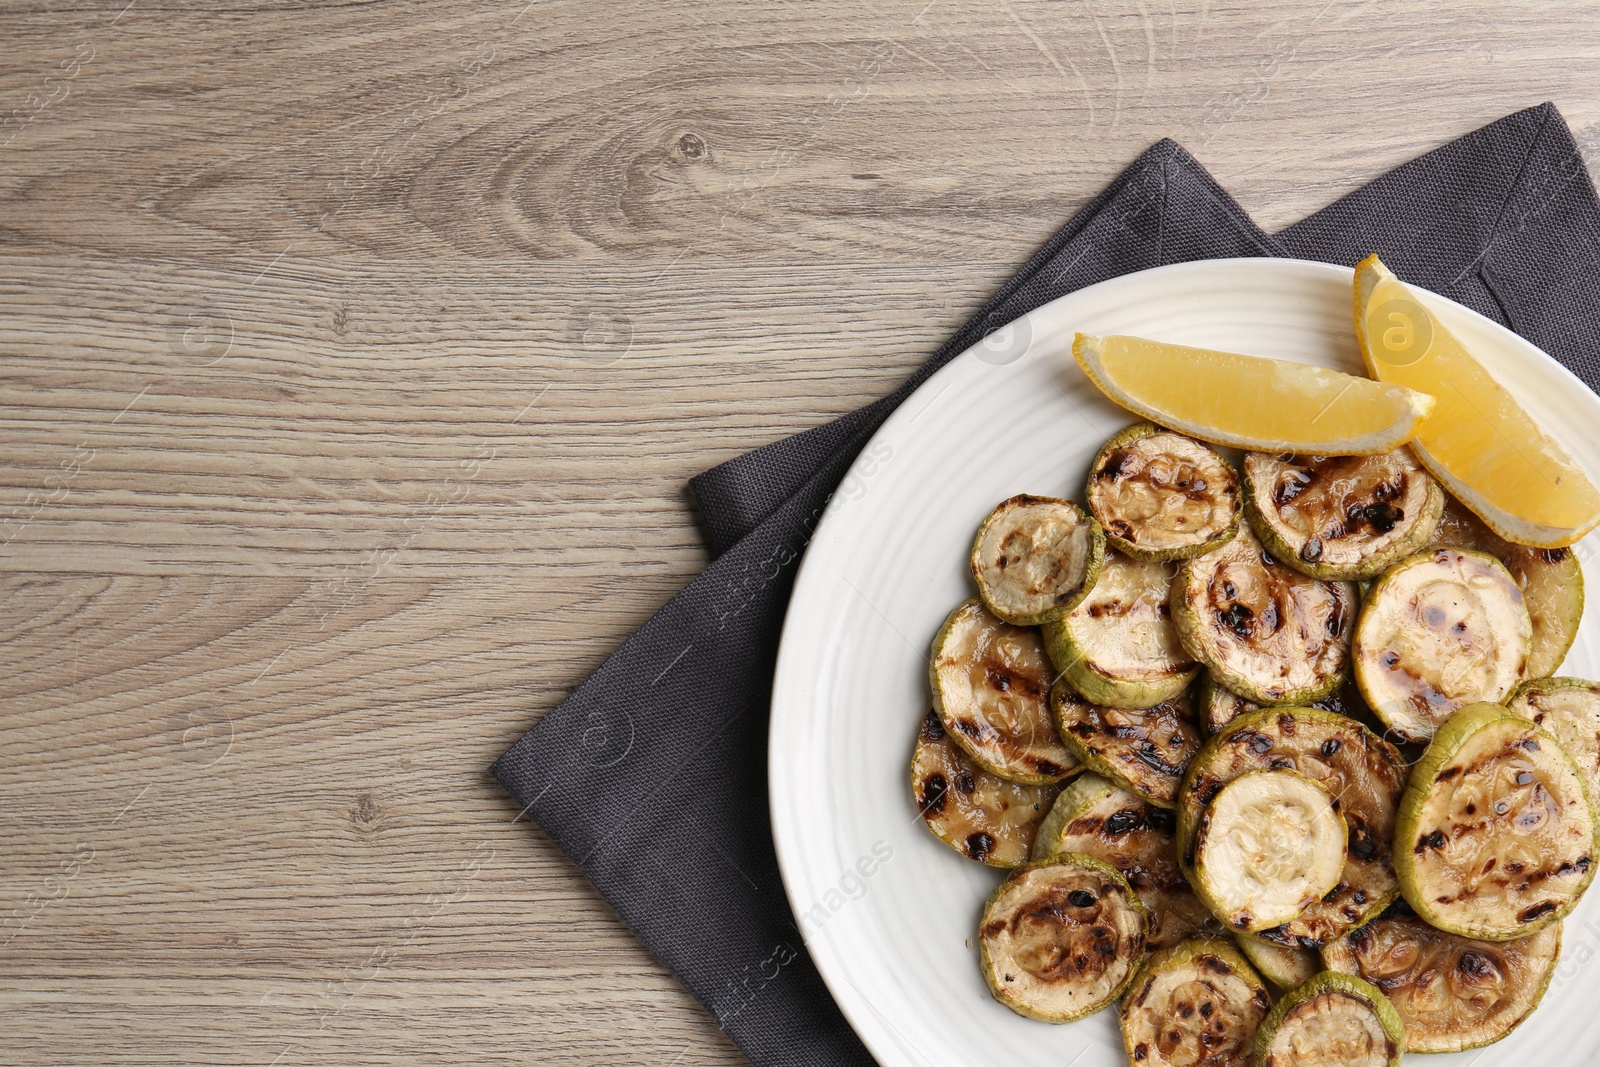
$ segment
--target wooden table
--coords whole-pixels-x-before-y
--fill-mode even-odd
[[[0,580],[4,591],[0,675],[0,1063],[722,1065],[744,1060],[483,769],[707,562],[682,486],[691,473],[882,395],[932,350],[1035,246],[1145,146],[1165,134],[1184,142],[1268,228],[1285,224],[1419,152],[1521,106],[1556,99],[1590,156],[1600,152],[1600,6],[1402,1],[1292,4],[915,0],[896,2],[243,4],[183,7],[119,0],[75,6],[13,3],[0,18],[0,272]]]

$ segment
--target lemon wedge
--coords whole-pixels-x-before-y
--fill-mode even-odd
[[[1382,381],[1429,392],[1438,404],[1419,429],[1411,448],[1425,468],[1499,536],[1518,544],[1546,548],[1570,546],[1600,522],[1600,493],[1588,477],[1462,344],[1414,298],[1408,288],[1374,254],[1357,265],[1354,282],[1355,327],[1369,374]]]
[[[1112,401],[1160,425],[1210,443],[1255,451],[1331,455],[1374,455],[1388,452],[1411,439],[1434,403],[1430,396],[1412,389],[1295,362],[1190,347],[1127,336],[1096,337],[1078,333],[1072,350],[1085,375]]]

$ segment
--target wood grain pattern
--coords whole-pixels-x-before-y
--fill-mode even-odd
[[[482,770],[706,562],[682,486],[697,470],[880,396],[926,355],[1046,236],[1153,139],[1178,138],[1270,229],[1290,222],[1406,158],[1518,107],[1556,99],[1594,164],[1600,160],[1600,4],[1242,3],[1237,0],[573,3],[238,3],[222,7],[24,1],[0,17],[0,488],[0,940],[0,1063],[478,1063],[726,1065],[743,1059]]]

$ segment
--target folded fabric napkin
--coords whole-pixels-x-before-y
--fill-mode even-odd
[[[718,558],[496,763],[492,772],[758,1067],[829,1067],[873,1061],[837,1010],[809,957],[784,895],[770,834],[766,789],[769,696],[778,638],[798,560],[834,488],[875,430],[906,396],[946,362],[1014,318],[1084,286],[1144,268],[1208,258],[1276,255],[1350,265],[1374,251],[1403,278],[1469,306],[1535,342],[1596,389],[1600,377],[1600,204],[1574,139],[1553,104],[1521,111],[1426,154],[1275,235],[1265,234],[1182,147],[1167,139],[1152,147],[1054,235],[982,309],[896,392],[851,414],[727,462],[690,481]]]

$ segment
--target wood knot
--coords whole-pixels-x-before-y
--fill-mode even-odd
[[[686,162],[698,162],[709,157],[709,149],[705,141],[697,134],[689,132],[680,136],[673,148],[674,155],[679,159]]]
[[[371,792],[360,794],[350,814],[351,821],[356,830],[364,834],[372,833],[377,830],[383,813],[378,803]]]

